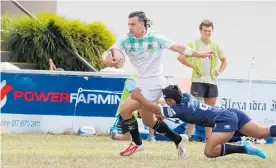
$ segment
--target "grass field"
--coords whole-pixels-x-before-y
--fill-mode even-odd
[[[128,143],[124,142],[113,141],[108,138],[103,136],[95,137],[82,137],[74,135],[49,135],[27,134],[3,134],[1,137],[1,145],[2,149],[1,154],[3,168],[60,168],[143,168],[188,168],[192,167],[199,168],[269,168],[276,168],[276,144],[270,145],[260,145],[260,147],[266,151],[268,158],[264,160],[254,156],[242,155],[231,155],[224,157],[213,159],[206,158],[203,153],[204,143],[188,143],[186,146],[186,156],[184,160],[177,160],[177,156],[175,146],[170,142],[163,142],[151,143],[145,142],[145,150],[130,157],[123,157],[119,156],[119,151],[123,149]]]

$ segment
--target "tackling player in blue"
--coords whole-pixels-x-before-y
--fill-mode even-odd
[[[206,157],[211,158],[228,155],[235,153],[240,153],[259,156],[264,159],[266,156],[264,152],[260,149],[247,142],[244,142],[240,145],[226,144],[232,137],[236,131],[248,136],[256,138],[266,138],[271,136],[274,137],[276,136],[276,124],[268,128],[254,121],[244,112],[240,110],[231,108],[225,109],[215,106],[210,106],[202,103],[189,94],[183,94],[177,85],[171,85],[166,88],[163,91],[164,98],[166,102],[170,107],[158,106],[145,99],[138,88],[133,91],[131,96],[142,104],[145,108],[149,109],[154,113],[162,118],[166,117],[171,118],[178,118],[184,122],[195,124],[205,127],[211,127],[213,128],[211,136],[207,140],[205,148],[204,153]]]

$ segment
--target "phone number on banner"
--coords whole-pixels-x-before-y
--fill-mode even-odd
[[[32,120],[13,120],[7,121],[9,120],[3,120],[2,122],[1,120],[1,124],[3,127],[7,127],[9,128],[13,127],[20,128],[31,128],[36,127],[36,128],[40,127],[40,121]]]

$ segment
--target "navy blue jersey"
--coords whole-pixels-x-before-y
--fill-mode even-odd
[[[189,94],[184,93],[183,95],[183,99],[180,104],[177,104],[170,107],[162,107],[162,113],[165,117],[172,118],[178,118],[184,122],[200,125],[204,127],[213,127],[214,125],[214,119],[218,116],[224,111],[226,111],[222,108],[213,106],[210,106],[200,102],[199,100],[193,97]]]

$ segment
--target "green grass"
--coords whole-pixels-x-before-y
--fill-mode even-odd
[[[219,158],[211,159],[206,158],[203,153],[204,143],[188,143],[186,146],[186,156],[184,160],[177,160],[177,156],[175,147],[172,142],[159,142],[152,144],[145,141],[145,150],[130,157],[123,157],[119,156],[119,151],[123,149],[129,142],[125,142],[113,141],[108,138],[103,136],[95,137],[82,137],[74,135],[49,135],[27,134],[1,134],[1,145],[2,149],[1,153],[2,161],[2,167],[5,168],[60,168],[111,168],[178,168],[182,167],[187,168],[193,167],[198,168],[259,168],[263,167],[265,168],[276,167],[276,144],[272,145],[258,145],[263,149],[264,149],[268,157],[264,160],[254,156],[242,155],[237,154]]]

